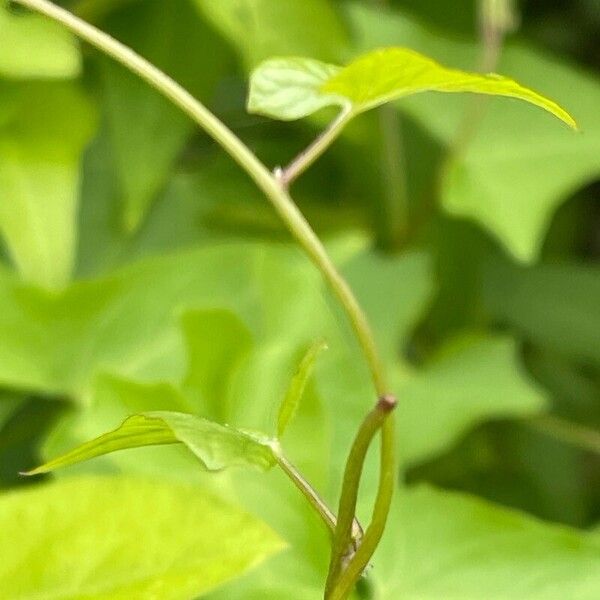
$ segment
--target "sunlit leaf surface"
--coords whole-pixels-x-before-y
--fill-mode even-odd
[[[493,74],[486,75],[446,68],[429,58],[407,48],[393,47],[377,50],[356,59],[345,67],[340,68],[306,59],[280,59],[268,60],[257,68],[252,75],[250,94],[248,105],[250,111],[281,119],[287,120],[308,116],[323,106],[338,105],[356,114],[397,99],[426,91],[449,92],[467,92],[516,98],[533,104],[544,109],[574,128],[577,124],[568,113],[554,102],[508,78]]]
[[[26,600],[30,598],[77,600],[84,598],[109,600],[159,597],[166,600],[189,600],[207,592],[260,562],[281,548],[283,544],[270,529],[247,514],[218,500],[199,488],[162,484],[141,479],[89,477],[42,485],[28,491],[4,494],[0,499],[0,521],[4,533],[0,540],[0,586],[3,596],[12,600]]]

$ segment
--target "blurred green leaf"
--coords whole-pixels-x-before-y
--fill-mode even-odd
[[[261,64],[252,74],[248,105],[249,111],[284,120],[306,117],[324,106],[338,105],[356,114],[404,97],[427,91],[448,92],[466,92],[502,96],[524,100],[546,110],[572,127],[576,128],[576,124],[569,114],[554,102],[520,85],[512,80],[495,74],[484,75],[445,68],[434,61],[410,49],[396,47],[377,50],[360,57],[341,69],[334,66],[304,59],[271,59]]]
[[[295,373],[285,396],[280,406],[277,421],[277,437],[281,438],[290,423],[294,420],[303,395],[309,379],[312,373],[314,365],[318,356],[327,346],[325,342],[321,340],[313,344],[304,355]]]
[[[8,386],[47,393],[65,394],[74,399],[83,400],[98,370],[136,376],[141,381],[180,381],[185,367],[185,351],[180,329],[180,312],[184,306],[234,308],[249,314],[252,266],[265,249],[232,244],[181,253],[139,262],[98,279],[76,282],[60,293],[50,293],[22,283],[10,273],[0,271],[0,332],[4,342],[0,347],[0,381]]]
[[[580,361],[590,361],[600,366],[600,346],[597,341],[600,330],[600,270],[593,266],[570,264],[542,265],[530,268],[520,268],[505,262],[495,261],[488,263],[485,271],[484,288],[484,297],[487,309],[496,320],[509,325],[531,342]]]
[[[373,574],[377,598],[394,600],[400,596],[409,600],[442,598],[466,600],[518,598],[522,600],[595,600],[600,589],[600,550],[589,534],[566,527],[541,522],[518,512],[501,508],[469,496],[419,487],[406,492],[393,512],[389,528],[375,557]]]
[[[361,585],[370,590],[370,597],[379,600],[436,600],[440,598],[451,600],[503,600],[509,596],[521,600],[594,600],[600,587],[599,569],[600,551],[597,534],[590,534],[566,527],[538,521],[527,515],[486,502],[471,496],[419,486],[398,491],[383,540]],[[323,588],[318,574],[307,563],[308,555],[281,553],[271,564],[273,568],[261,568],[209,595],[211,599],[241,600],[284,597],[293,600],[307,600],[320,597]]]
[[[542,411],[545,407],[544,396],[527,377],[519,361],[516,343],[509,338],[498,337],[494,338],[466,338],[449,343],[432,362],[411,376],[400,371],[397,375],[397,393],[399,400],[399,442],[403,459],[408,463],[421,461],[441,452],[472,427],[487,419],[530,415]]]
[[[246,66],[250,69],[262,60],[277,55],[305,55],[324,60],[336,60],[347,46],[347,37],[339,17],[328,0],[304,0],[300,2],[292,0],[282,0],[275,3],[269,0],[221,0],[217,2],[210,0],[193,0],[199,10],[231,43],[239,51]]]
[[[22,404],[25,400],[22,396],[5,391],[0,391],[0,432],[3,425]]]
[[[202,467],[208,471],[219,471],[233,466],[256,467],[265,471],[274,465],[276,461],[272,447],[273,441],[260,434],[237,430],[190,414],[156,411],[129,417],[119,428],[81,445],[70,452],[28,472],[27,475],[36,475],[48,472],[120,450],[149,446],[182,443],[197,457]]]
[[[253,345],[252,337],[248,329],[233,312],[222,310],[186,312],[182,320],[188,355],[188,369],[183,385],[190,396],[199,396],[199,400],[204,409],[202,413],[221,422],[229,418],[231,408],[229,404],[232,385],[232,379],[242,360],[246,358]]]
[[[4,596],[15,600],[33,597],[75,599],[84,597],[109,600],[158,597],[165,600],[187,600],[209,591],[260,562],[281,548],[281,541],[270,529],[245,513],[222,502],[196,487],[168,485],[124,478],[82,478],[40,486],[28,491],[4,494],[0,498],[0,521],[4,533],[0,542],[0,552],[3,558],[0,568],[0,586]]]
[[[103,59],[101,63],[105,94],[108,121],[121,188],[124,208],[124,224],[127,231],[136,230],[167,179],[176,161],[196,127],[180,110],[141,80],[110,59]],[[109,23],[109,31],[176,80],[204,102],[210,103],[212,95],[229,62],[229,55],[224,45],[198,15],[186,0],[176,0],[166,3],[161,0],[149,0],[119,13]]]
[[[537,258],[551,218],[557,207],[578,188],[597,178],[600,168],[600,86],[595,77],[568,63],[547,55],[523,43],[507,44],[498,69],[567,107],[583,132],[580,136],[558,126],[544,116],[515,102],[490,102],[466,155],[452,164],[443,182],[442,203],[451,214],[475,220],[504,244],[516,258],[529,263]],[[466,70],[472,69],[479,63],[479,44],[453,38],[424,26],[398,12],[376,10],[362,3],[349,4],[348,16],[355,34],[356,51],[361,53],[379,47],[401,44]],[[408,98],[398,105],[449,148],[455,144],[466,110],[473,109],[468,101],[457,96],[432,94],[422,98]]]
[[[72,78],[80,74],[81,66],[80,54],[74,38],[61,27],[40,16],[31,14],[23,15],[12,14],[4,3],[0,6],[0,40],[2,40],[2,50],[0,54],[0,77],[16,79],[55,79]]]
[[[388,255],[375,250],[358,254],[344,264],[343,273],[353,287],[359,300],[367,313],[380,349],[385,359],[391,363],[395,362],[409,343],[410,337],[419,319],[423,317],[428,305],[434,294],[436,285],[433,262],[426,252],[418,251],[409,251],[396,255]]]
[[[24,278],[47,287],[56,288],[68,282],[74,264],[77,239],[77,219],[79,188],[79,164],[82,151],[92,135],[95,122],[94,112],[87,99],[78,88],[70,84],[21,84],[4,95],[0,94],[0,102],[5,101],[13,108],[10,119],[0,124],[0,227],[11,256]]]

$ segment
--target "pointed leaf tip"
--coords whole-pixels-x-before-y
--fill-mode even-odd
[[[358,58],[343,68],[306,58],[282,58],[269,60],[261,64],[253,73],[251,77],[248,107],[250,111],[283,120],[290,120],[305,117],[326,106],[350,106],[354,115],[406,96],[428,91],[455,93],[462,92],[509,97],[523,100],[539,107],[554,115],[572,128],[578,131],[578,125],[571,115],[555,102],[523,86],[511,79],[500,75],[473,73],[444,67],[432,59],[406,48],[392,47],[373,51]]]
[[[317,358],[320,353],[327,348],[327,344],[325,340],[319,340],[312,345],[306,352],[299,365],[291,381],[285,397],[281,403],[278,415],[277,430],[278,439],[282,437],[288,426],[294,418],[298,409],[307,384],[312,372]]]
[[[75,448],[69,452],[25,473],[28,476],[43,474],[121,450],[151,446],[181,443],[193,453],[206,471],[220,471],[230,467],[254,467],[264,471],[270,469],[276,462],[272,447],[272,440],[257,433],[238,430],[189,414],[157,411],[132,416],[125,420],[119,428]]]

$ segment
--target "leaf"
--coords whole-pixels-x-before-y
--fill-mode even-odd
[[[333,105],[345,106],[349,103],[345,98],[323,93],[323,85],[341,72],[341,67],[307,58],[291,57],[269,59],[259,65],[251,74],[247,108],[250,113],[259,114],[282,120],[296,120],[307,116],[322,108]]]
[[[392,600],[400,596],[409,600],[431,600],[442,597],[449,600],[502,600],[509,597],[521,600],[558,600],[564,598],[575,600],[595,600],[600,589],[600,549],[588,534],[563,526],[544,523],[519,512],[502,508],[470,496],[434,490],[427,487],[416,487],[404,494],[401,504],[396,506],[383,542],[374,559],[377,597]]]
[[[60,293],[48,293],[33,286],[23,284],[10,274],[0,270],[0,333],[6,343],[0,344],[0,381],[7,386],[50,394],[64,395],[82,402],[99,371],[135,377],[141,381],[180,381],[185,367],[185,351],[180,329],[180,316],[185,307],[238,307],[244,316],[256,314],[248,307],[254,261],[260,260],[263,250],[242,245],[217,246],[141,261],[103,277],[74,283]]]
[[[224,421],[228,419],[230,414],[230,395],[233,378],[242,361],[247,357],[253,345],[252,337],[248,329],[233,312],[219,309],[202,311],[190,311],[183,316],[183,327],[188,353],[188,370],[183,385],[192,397],[199,397],[197,404],[203,407],[202,413],[216,420]]]
[[[506,337],[455,340],[448,345],[433,362],[411,376],[401,371],[396,374],[396,385],[397,395],[400,400],[398,412],[400,452],[407,463],[422,461],[439,453],[455,441],[470,428],[486,419],[531,415],[545,409],[545,398],[526,376],[519,362],[517,348],[514,341]]]
[[[79,163],[82,151],[92,135],[95,122],[95,115],[86,97],[73,84],[22,84],[6,99],[13,108],[11,118],[0,125],[0,229],[13,260],[25,279],[53,289],[62,286],[69,280],[73,266],[77,241],[77,218],[79,187]]]
[[[25,401],[24,397],[9,392],[0,390],[0,432],[4,424]]]
[[[473,220],[490,232],[518,259],[524,262],[533,262],[538,257],[552,216],[558,207],[579,188],[597,179],[600,171],[600,85],[593,75],[566,61],[558,59],[522,42],[506,44],[498,70],[528,84],[567,107],[576,118],[583,134],[577,135],[554,124],[541,113],[537,114],[519,103],[491,101],[485,108],[485,118],[478,124],[477,133],[464,157],[451,164],[443,183],[441,200],[445,209],[453,215]],[[424,26],[399,12],[388,10],[383,18],[380,10],[355,2],[350,4],[347,15],[356,34],[357,51],[364,52],[383,46],[402,44],[464,69],[471,69],[480,61],[480,48],[477,43],[457,40],[443,33]],[[473,110],[469,100],[452,95],[432,95],[425,101],[419,98],[407,98],[398,106],[449,149],[453,147],[466,110]]]
[[[598,333],[600,329],[600,271],[597,267],[577,264],[544,265],[528,268],[519,268],[506,262],[494,261],[487,264],[484,273],[484,299],[487,309],[495,320],[511,326],[528,341],[583,362],[591,361],[600,366],[600,347],[598,343]]]
[[[130,417],[117,429],[91,441],[85,443],[71,451],[27,473],[27,475],[36,475],[48,472],[120,450],[159,445],[182,443],[197,457],[202,467],[208,471],[219,471],[234,466],[255,467],[265,471],[276,463],[272,440],[258,434],[236,430],[190,414],[156,411]]]
[[[168,485],[136,479],[89,477],[66,480],[0,496],[0,522],[4,533],[0,540],[0,587],[4,596],[11,599],[42,598],[117,600],[158,597],[165,600],[187,600],[204,594],[261,562],[282,548],[281,541],[269,528],[247,514],[213,497],[200,488],[182,485]]]
[[[284,399],[280,405],[277,422],[277,437],[281,438],[288,426],[294,419],[306,387],[308,381],[312,373],[317,357],[327,346],[326,341],[320,340],[312,345],[306,352],[293,377]]]
[[[450,92],[467,92],[521,99],[544,109],[574,128],[576,124],[570,115],[554,102],[520,85],[511,79],[494,74],[484,75],[446,68],[434,61],[412,50],[396,47],[377,50],[356,59],[344,68],[339,69],[333,66],[306,59],[275,59],[266,61],[253,72],[248,103],[248,111],[284,120],[289,120],[307,116],[325,106],[339,105],[355,115],[389,102],[411,95],[427,91]]]
[[[195,130],[195,125],[177,108],[153,89],[110,59],[103,59],[100,64],[103,79],[108,123],[121,190],[123,209],[123,222],[128,232],[137,230],[158,193],[164,186],[186,144]],[[203,101],[209,101],[230,60],[227,50],[224,45],[189,5],[188,1],[178,0],[168,3],[152,0],[123,11],[110,21],[110,32],[171,76]]]
[[[385,360],[396,362],[402,348],[406,345],[419,319],[423,318],[426,309],[435,292],[435,278],[433,260],[425,252],[407,251],[397,256],[371,251],[358,254],[343,265],[343,273],[355,291],[358,299],[366,312],[375,334],[379,349]]]
[[[194,0],[199,10],[230,42],[239,51],[246,66],[251,68],[261,61],[274,55],[287,54],[307,55],[326,60],[337,59],[347,46],[347,36],[338,15],[327,0],[304,0],[300,2],[288,0],[274,3],[270,0],[222,0],[218,2],[211,0]]]
[[[509,597],[521,600],[595,600],[600,584],[600,546],[597,532],[588,533],[560,525],[542,522],[528,515],[493,504],[469,495],[435,489],[421,485],[403,490],[396,495],[387,528],[364,582],[372,597],[381,600],[436,600],[440,598],[451,600],[504,600]],[[320,576],[308,563],[309,554],[295,553],[292,549],[275,558],[276,569],[262,567],[210,595],[211,600],[230,600],[286,597],[295,600],[307,600],[318,597],[322,592]],[[296,525],[298,529],[311,526],[305,517],[305,523]],[[286,589],[289,582],[294,584]]]
[[[77,77],[81,70],[81,59],[75,39],[61,27],[40,16],[31,14],[20,15],[12,14],[4,4],[0,6],[0,38],[2,42],[2,50],[0,54],[0,77],[15,79],[60,79]]]

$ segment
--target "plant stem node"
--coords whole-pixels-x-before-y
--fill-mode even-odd
[[[397,405],[397,401],[396,397],[392,394],[386,394],[380,397],[376,408],[382,412],[389,413],[395,409]]]

